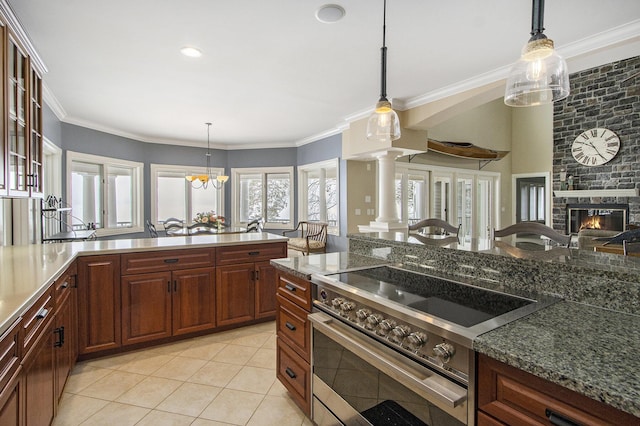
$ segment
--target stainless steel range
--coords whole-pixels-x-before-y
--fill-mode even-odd
[[[446,425],[475,424],[474,388],[475,357],[470,345],[476,336],[553,303],[555,298],[525,297],[493,291],[472,285],[417,273],[390,266],[382,266],[326,275],[314,275],[314,313],[309,315],[313,333],[312,382],[313,404],[313,419],[317,424],[412,425]]]

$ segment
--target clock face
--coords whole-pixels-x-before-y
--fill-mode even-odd
[[[581,133],[574,141],[572,145],[572,155],[576,161],[586,166],[597,166],[605,164],[614,158],[618,152],[620,147],[620,139],[613,131],[603,128],[594,128]]]

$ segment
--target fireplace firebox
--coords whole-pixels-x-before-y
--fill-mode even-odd
[[[571,204],[567,206],[567,233],[577,233],[581,230],[588,229],[595,229],[622,232],[628,228],[629,204]]]

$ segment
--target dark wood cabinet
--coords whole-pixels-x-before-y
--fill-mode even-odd
[[[172,273],[174,282],[173,305],[173,335],[177,335],[212,329],[216,326],[215,277],[215,267],[206,268],[179,270]]]
[[[53,312],[48,317],[44,318],[45,324],[42,331],[37,337],[32,347],[23,360],[24,388],[24,416],[25,424],[31,426],[49,426],[53,419],[56,399],[54,385],[55,380],[54,373],[54,356],[53,345],[54,341],[53,324]]]
[[[282,271],[276,271],[277,307],[276,325],[277,329],[277,367],[276,376],[288,390],[299,407],[309,416],[311,412],[311,326],[306,317],[311,310],[311,282],[307,280]]]
[[[223,266],[217,268],[216,277],[216,318],[218,326],[223,326],[241,323],[250,321],[255,318],[255,267],[254,263],[242,263],[238,264]]]
[[[22,388],[22,369],[21,368],[11,376],[10,375],[9,380],[0,393],[0,425],[7,426],[22,426],[22,406],[23,394],[21,390]]]
[[[78,355],[77,336],[78,332],[77,327],[77,315],[76,270],[74,264],[54,284],[54,295],[56,307],[54,329],[55,383],[55,390],[56,402],[60,399],[67,379],[75,364]]]
[[[98,255],[78,258],[77,294],[78,298],[78,344],[79,354],[84,354],[117,348],[121,347],[121,312],[120,255]]]
[[[122,341],[123,345],[138,343],[171,336],[171,297],[173,290],[173,284],[170,271],[144,274],[123,276],[121,280],[122,310]]]
[[[277,282],[276,273],[276,269],[267,261],[255,263],[255,285],[255,319],[268,318],[275,318],[277,306],[276,299]]]
[[[22,323],[20,320],[10,327],[0,338],[0,425],[7,426],[18,426],[22,425],[22,408],[24,396],[22,390],[22,368],[20,364],[21,358],[21,351],[22,345],[20,332],[22,327]]]
[[[638,418],[551,382],[500,362],[480,353],[478,357],[477,380],[477,425],[533,425],[560,424],[607,425],[624,425],[639,424]]]

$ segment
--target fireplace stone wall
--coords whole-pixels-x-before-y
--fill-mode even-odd
[[[640,55],[624,60],[615,62],[575,73],[570,75],[570,97],[554,104],[553,190],[561,190],[561,175],[574,176],[574,189],[581,190],[606,189],[623,189],[640,188]],[[622,145],[615,158],[602,166],[588,167],[578,163],[573,158],[571,152],[571,143],[583,131],[596,127],[607,128],[615,132],[619,137]],[[587,197],[564,198],[553,197],[553,227],[562,233],[566,230],[567,212],[567,204],[588,204],[595,203],[618,204],[629,204],[629,223],[640,223],[640,197],[605,197],[594,199]]]

